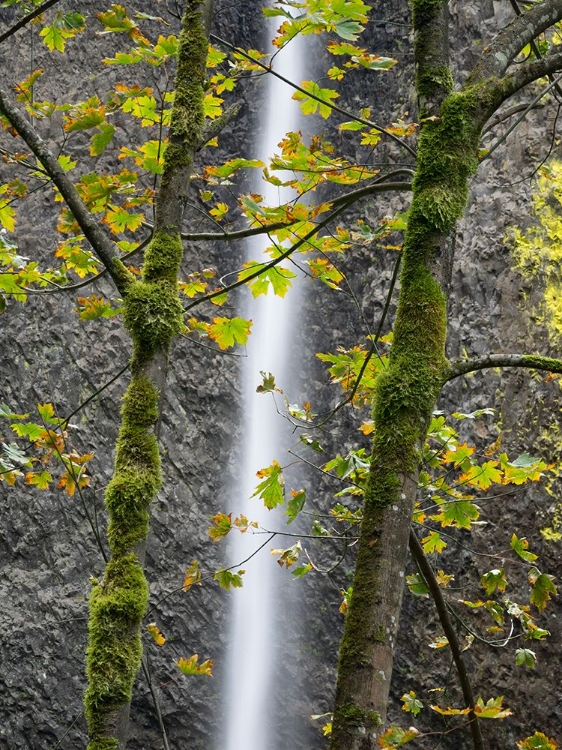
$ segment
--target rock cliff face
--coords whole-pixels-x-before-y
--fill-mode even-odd
[[[226,550],[211,543],[206,533],[209,516],[229,510],[241,441],[239,361],[179,339],[174,348],[163,418],[164,486],[152,515],[147,561],[153,619],[169,639],[163,650],[147,644],[150,684],[140,675],[132,706],[130,750],[157,750],[162,744],[150,689],[156,693],[172,748],[219,748],[223,729],[223,684],[225,655],[229,646],[229,595],[211,584],[179,592],[186,567],[195,557],[210,571],[221,565]],[[90,523],[104,529],[103,489],[110,475],[120,399],[125,387],[126,373],[73,418],[70,437],[81,449],[95,451],[95,481],[82,498],[0,485],[0,750],[84,747],[86,741],[82,705],[89,577],[100,575],[104,565]],[[514,268],[506,231],[512,225],[528,225],[532,172],[550,150],[555,105],[533,112],[480,169],[457,239],[448,349],[450,359],[491,352],[539,352],[555,356],[545,330],[532,328],[531,310],[540,303],[540,284],[531,287]],[[30,410],[33,404],[52,400],[61,416],[69,413],[126,365],[130,353],[119,320],[78,322],[73,295],[31,296],[26,306],[11,304],[0,318],[0,400],[16,411]],[[270,700],[276,719],[275,742],[267,750],[323,748],[327,743],[308,716],[330,711],[341,619],[339,589],[350,585],[344,565],[329,576],[310,575],[289,585],[279,628],[277,683]],[[306,371],[307,393],[290,394],[292,402],[309,397],[316,412],[331,408],[339,397],[313,353],[352,345],[378,324],[395,258],[375,248],[352,250],[342,265],[361,310],[351,298],[309,283],[306,311],[293,346],[301,351],[293,367]],[[524,674],[513,670],[511,656],[476,642],[466,656],[478,694],[485,699],[502,693],[516,716],[486,730],[490,748],[507,748],[539,728],[550,736],[562,736],[555,696],[561,607],[554,604],[545,626],[553,633],[547,645],[537,643],[538,669]],[[523,372],[485,372],[457,382],[446,389],[441,408],[469,410],[492,406],[500,412],[506,450],[543,455],[549,462],[558,460],[561,427],[557,408],[559,385]],[[545,542],[539,530],[550,523],[560,483],[552,482],[549,495],[543,486],[509,494],[487,506],[488,524],[475,540],[459,535],[464,547],[451,546],[442,566],[456,569],[460,592],[496,563],[485,558],[494,537],[494,549],[507,550],[512,528],[540,553],[545,571],[560,570],[560,543]],[[364,44],[375,52],[396,57],[401,64],[385,77],[351,78],[341,100],[346,107],[371,106],[381,122],[391,121],[411,110],[412,61],[406,2],[387,0],[375,4],[376,22]],[[40,95],[81,98],[103,91],[124,72],[101,66],[99,50],[115,42],[88,32],[94,52],[81,42],[69,45],[63,70],[59,58],[32,48],[28,29],[18,35],[4,54],[5,88],[29,74],[30,55],[47,70]],[[434,701],[428,687],[448,687],[453,705],[457,696],[447,652],[430,650],[427,642],[441,633],[430,603],[406,597],[393,689],[397,707],[404,690],[415,689],[426,704]],[[512,16],[509,2],[451,2],[454,66],[461,81],[490,36]],[[51,199],[42,190],[32,197],[19,241],[21,255],[42,258],[53,250],[56,216]],[[215,22],[218,34],[243,46],[264,47],[258,3],[252,0],[242,6],[219,2]],[[260,89],[244,86],[245,108],[220,141],[229,154],[250,153],[249,136],[259,130]],[[184,270],[215,265],[221,274],[240,267],[241,244],[214,247],[200,244],[189,247]],[[345,412],[321,437],[326,449],[342,452],[364,440]],[[216,660],[214,678],[185,679],[173,662],[193,653]],[[352,214],[371,222],[407,206],[407,196],[362,203]],[[317,474],[305,474],[310,495],[321,509],[337,487]],[[323,564],[337,559],[338,549],[310,549]],[[484,447],[494,433],[484,421],[473,438]],[[469,747],[468,739],[454,733],[441,747]],[[92,0],[81,5],[92,16],[106,4]],[[60,133],[56,121],[44,136],[54,142]],[[398,154],[382,148],[380,160],[394,162]],[[1,10],[0,20],[5,27],[12,19],[11,9]],[[120,146],[136,137],[133,131],[119,133]],[[110,293],[103,280],[92,291]],[[502,131],[487,136],[486,146]],[[189,221],[200,221],[194,208]],[[469,555],[466,546],[485,556]]]

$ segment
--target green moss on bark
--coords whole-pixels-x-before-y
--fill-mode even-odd
[[[162,281],[168,281],[175,284],[176,283],[183,252],[183,248],[180,235],[169,235],[163,232],[158,232],[153,238],[145,255],[145,262],[143,268],[143,279],[148,282],[157,280]]]
[[[87,667],[88,687],[85,698],[86,715],[92,740],[99,743],[113,741],[103,736],[106,715],[131,699],[133,681],[140,665],[142,651],[139,632],[139,625],[148,602],[148,588],[143,571],[134,553],[112,560],[108,563],[102,583],[94,586],[90,599],[89,643],[87,653]]]
[[[124,302],[124,322],[137,348],[136,355],[141,361],[152,354],[158,348],[166,350],[169,346],[172,338],[180,332],[183,324],[183,309],[177,294],[176,285],[170,282],[150,282],[140,281],[132,286]]]

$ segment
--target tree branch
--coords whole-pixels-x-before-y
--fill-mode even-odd
[[[562,53],[556,53],[536,61],[521,64],[517,69],[509,73],[498,82],[503,94],[502,102],[504,101],[525,86],[545,76],[551,76],[555,73],[559,73],[562,69]],[[558,87],[558,79],[551,81],[549,89]]]
[[[371,183],[332,200],[325,202],[335,208],[343,205],[347,206],[351,203],[373,193],[392,191],[411,191],[411,183],[405,182],[382,182],[387,179],[402,174],[413,176],[413,169],[402,168],[388,173]],[[242,239],[261,234],[268,234],[277,230],[287,228],[302,220],[292,220],[279,222],[237,230],[218,232],[181,232],[182,240],[193,241],[218,241],[222,240],[231,241]],[[152,229],[153,225],[148,222],[143,222],[143,226]]]
[[[496,114],[492,119],[491,118],[483,129],[483,135],[487,133],[495,127],[509,119],[513,116],[521,112],[525,112],[525,114],[532,109],[539,109],[544,107],[545,105],[541,103],[533,104],[532,102],[530,109],[528,103],[524,102],[523,103],[516,105]]]
[[[471,709],[469,716],[469,723],[474,750],[485,750],[479,721],[473,710],[475,703],[471,685],[463,658],[456,632],[451,622],[445,601],[432,569],[424,553],[421,545],[414,531],[410,528],[409,545],[410,551],[417,566],[427,585],[436,607],[440,622],[446,637],[447,637],[457,672],[466,707]]]
[[[467,83],[469,85],[482,83],[493,78],[502,77],[519,52],[539,35],[551,26],[562,19],[562,0],[547,0],[523,12],[498,33],[492,42],[488,45],[470,74]]]
[[[557,86],[559,81],[562,80],[562,74],[555,79],[544,89],[527,105],[525,107],[522,113],[493,144],[481,160],[482,161],[490,157],[493,152],[507,139],[511,132],[513,132],[532,109],[539,105],[540,100],[553,88]]]
[[[220,133],[238,114],[242,108],[242,102],[236,102],[225,109],[224,113],[216,119],[209,122],[205,127],[203,133],[201,147],[220,134]]]
[[[519,367],[523,368],[541,370],[553,373],[562,373],[562,360],[536,355],[512,355],[490,354],[488,355],[474,359],[460,360],[452,363],[446,376],[443,382],[447,382],[457,377],[473,372],[484,369],[502,367]]]
[[[57,4],[60,0],[47,0],[35,8],[27,14],[0,36],[0,43],[3,42],[34,19],[53,6]]]
[[[373,192],[377,192],[383,189],[411,189],[410,183],[382,183],[378,185],[365,186],[347,195],[347,201],[341,200],[331,214],[319,223],[303,237],[273,260],[265,265],[260,265],[256,271],[229,285],[196,299],[184,309],[184,313],[201,304],[247,283],[277,265],[282,261],[289,257],[300,247],[306,243],[325,226],[336,218],[347,208],[358,199]],[[265,231],[271,230],[271,226],[264,227]],[[224,236],[219,234],[217,238],[224,239]],[[380,190],[374,190],[376,186]]]
[[[0,113],[6,117],[39,161],[60,192],[85,236],[110,275],[119,291],[123,293],[125,289],[125,279],[116,262],[117,258],[113,244],[99,225],[87,208],[74,185],[44,142],[18,109],[12,105],[6,92],[0,89]]]
[[[368,120],[359,117],[335,104],[331,101],[324,100],[301,87],[275,71],[272,67],[249,55],[242,49],[211,33],[210,38],[222,45],[240,54],[261,68],[301,93],[314,100],[345,116],[370,127],[391,139],[403,148],[405,148],[415,159],[416,155],[415,150],[404,141],[384,128]]]
[[[530,43],[531,50],[537,59],[542,59],[543,56],[535,40]],[[518,0],[510,0],[511,5],[513,9],[517,16],[522,15],[522,11],[519,5]],[[562,96],[562,88],[558,85],[554,88],[559,95]],[[550,74],[549,77],[552,83],[552,77]]]

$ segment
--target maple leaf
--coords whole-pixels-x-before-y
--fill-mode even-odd
[[[503,696],[489,699],[485,705],[482,698],[478,698],[474,707],[474,712],[479,718],[494,719],[502,719],[512,715],[512,711],[510,709],[502,707],[503,700]]]
[[[199,564],[196,560],[193,560],[190,565],[187,569],[185,573],[184,580],[182,586],[183,590],[187,591],[195,584],[201,584],[201,574]]]
[[[492,594],[497,589],[500,591],[504,591],[507,586],[507,581],[505,577],[505,572],[503,568],[498,569],[494,569],[483,575],[481,579],[481,584],[487,594]]]
[[[231,319],[223,317],[214,317],[213,324],[208,327],[208,334],[210,338],[217,342],[220,349],[224,350],[235,345],[235,343],[246,345],[249,335],[252,321],[237,317]]]
[[[53,479],[51,474],[45,470],[40,472],[28,472],[25,477],[25,483],[34,486],[38,489],[48,489]]]
[[[298,561],[300,552],[302,551],[302,546],[300,540],[296,544],[286,549],[278,548],[269,550],[273,556],[278,554],[279,558],[277,561],[280,567],[284,567],[288,569]]]
[[[437,553],[441,553],[447,546],[446,542],[442,539],[438,532],[433,531],[421,540],[423,548],[425,554]]]
[[[503,472],[496,468],[499,464],[497,461],[487,461],[480,465],[474,465],[458,479],[460,483],[465,483],[471,486],[477,486],[478,488],[486,490],[494,483],[501,484],[503,477]]]
[[[423,707],[423,703],[418,699],[417,699],[415,691],[411,690],[407,693],[403,694],[401,700],[403,703],[402,710],[416,715],[420,712]]]
[[[528,542],[526,538],[518,538],[516,534],[513,532],[510,543],[511,548],[515,551],[518,556],[527,562],[533,562],[537,559],[537,555],[528,551]]]
[[[212,517],[213,525],[207,532],[213,541],[216,542],[225,537],[230,531],[232,527],[232,514],[227,515],[220,513]]]
[[[162,646],[166,641],[166,639],[158,628],[155,623],[151,623],[147,625],[147,630],[151,636],[158,646]]]
[[[262,469],[257,472],[257,477],[263,480],[257,486],[255,491],[251,497],[259,496],[263,501],[265,506],[270,510],[284,503],[285,484],[282,472],[282,467],[275,459],[270,466]]]
[[[238,570],[236,574],[228,570],[223,569],[218,571],[214,575],[214,580],[218,581],[219,585],[226,590],[230,590],[232,588],[241,588],[243,585],[242,575],[243,576],[246,570]]]
[[[551,595],[557,595],[557,588],[553,581],[555,580],[554,576],[542,573],[536,567],[532,567],[528,574],[528,578],[529,582],[533,588],[532,589],[530,600],[537,608],[540,611],[544,610],[548,601],[551,599]]]
[[[99,297],[93,295],[89,297],[77,297],[78,307],[76,309],[81,320],[92,320],[100,318],[110,318],[122,313],[122,308],[113,308],[111,302]]]
[[[301,102],[300,107],[304,115],[314,114],[319,110],[320,115],[326,120],[332,112],[331,102],[340,97],[337,92],[328,88],[321,88],[315,81],[305,81],[300,85],[304,91],[296,91],[292,98],[297,101]]]
[[[395,748],[399,748],[413,740],[418,736],[419,731],[413,727],[406,730],[392,724],[379,739],[378,743],[383,750],[392,750]]]
[[[549,738],[541,732],[535,732],[534,735],[530,736],[523,740],[517,742],[517,746],[518,750],[557,750],[558,746],[554,738]]]
[[[213,661],[210,659],[198,664],[198,654],[195,654],[187,658],[180,658],[177,665],[182,673],[186,675],[202,675],[202,674],[210,676],[212,675]]]

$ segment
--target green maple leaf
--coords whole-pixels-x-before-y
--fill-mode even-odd
[[[221,350],[224,350],[235,345],[237,343],[241,345],[246,345],[249,335],[252,321],[237,317],[231,319],[223,317],[215,317],[212,324],[209,326],[208,333],[209,337],[215,341]]]
[[[429,588],[425,582],[419,574],[415,573],[416,574],[406,575],[406,581],[407,585],[411,593],[415,596],[424,598],[428,598],[429,594]]]
[[[225,537],[230,531],[232,527],[232,514],[225,515],[227,514],[220,513],[213,516],[213,526],[208,530],[208,534],[214,542],[216,542]]]
[[[133,232],[140,227],[145,217],[139,213],[131,213],[117,206],[112,206],[105,215],[103,222],[108,224],[114,234],[119,234],[128,230]]]
[[[419,734],[418,730],[412,727],[408,731],[397,726],[393,725],[379,738],[379,745],[385,750],[392,750],[400,747],[415,739]]]
[[[30,472],[26,474],[25,481],[26,484],[34,486],[40,489],[48,489],[52,480],[52,475],[47,471],[45,470],[40,472]]]
[[[291,489],[290,494],[290,498],[287,503],[286,514],[288,519],[288,523],[292,523],[303,508],[306,501],[306,490],[302,489],[297,491]]]
[[[555,740],[547,737],[546,735],[541,732],[535,732],[534,735],[530,736],[524,740],[517,742],[517,746],[518,750],[556,750],[558,746]]]
[[[439,533],[433,530],[428,536],[424,537],[421,541],[423,548],[425,554],[437,553],[441,553],[447,546],[446,542],[442,539]]]
[[[503,696],[489,699],[484,705],[483,698],[478,698],[474,707],[474,712],[479,718],[494,719],[502,719],[512,715],[512,711],[510,709],[502,707],[503,700]]]
[[[437,516],[432,516],[431,518],[440,522],[443,527],[451,525],[460,528],[470,529],[473,521],[477,520],[480,514],[478,507],[470,501],[464,500],[456,500],[447,502],[442,505],[443,511]]]
[[[551,599],[551,595],[557,595],[557,588],[554,582],[554,576],[542,573],[535,566],[528,572],[528,578],[529,582],[533,588],[531,594],[530,600],[540,612],[546,607],[547,602]]]
[[[503,568],[495,569],[483,575],[481,579],[481,584],[487,594],[492,594],[497,589],[501,591],[505,590],[507,586],[507,581],[505,577],[505,572]]]
[[[313,81],[305,81],[300,85],[305,91],[296,91],[293,95],[293,99],[302,103],[300,105],[302,111],[305,115],[314,114],[319,110],[320,115],[325,119],[329,117],[332,111],[331,102],[340,96],[338,93],[331,89],[319,87],[317,83]],[[314,97],[308,96],[307,93]]]
[[[535,652],[530,649],[525,649],[521,648],[516,650],[515,655],[515,662],[517,666],[525,666],[529,668],[534,668],[536,664],[536,656]]]
[[[257,477],[263,480],[257,486],[255,491],[251,497],[258,497],[263,500],[265,506],[270,510],[284,503],[284,480],[282,472],[282,468],[278,462],[274,460],[271,465],[257,472]]]
[[[241,588],[243,585],[242,577],[246,570],[240,570],[236,573],[226,570],[219,570],[214,575],[214,580],[218,581],[219,585],[226,590],[230,590],[232,588]]]
[[[518,538],[514,532],[513,534],[510,543],[511,548],[515,551],[517,555],[527,562],[531,563],[537,559],[537,555],[528,551],[528,542],[526,538]]]
[[[459,478],[459,482],[486,490],[494,483],[501,484],[503,476],[503,472],[495,467],[499,465],[497,461],[487,461],[480,465],[472,465],[469,470]]]
[[[90,156],[96,156],[102,153],[112,140],[116,129],[114,126],[104,122],[99,125],[100,132],[93,136],[90,146]]]
[[[401,700],[403,703],[402,710],[416,715],[420,712],[423,707],[423,703],[418,699],[417,699],[415,691],[412,690],[402,695]]]
[[[253,297],[256,298],[261,295],[266,295],[271,287],[274,294],[280,297],[284,297],[291,286],[291,279],[296,278],[296,274],[288,269],[280,266],[274,266],[266,270],[253,280],[249,284]],[[245,274],[254,273],[260,265],[263,267],[265,264],[260,264],[250,263],[247,272],[244,271],[238,276],[243,278]]]

